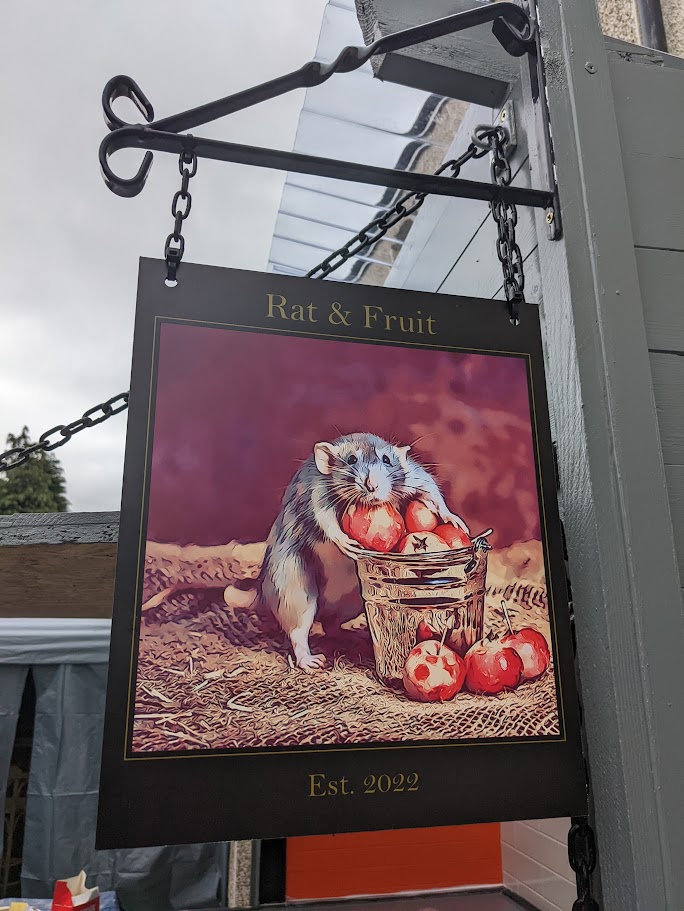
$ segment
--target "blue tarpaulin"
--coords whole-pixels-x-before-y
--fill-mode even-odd
[[[16,724],[27,674],[32,673],[36,690],[36,713],[28,791],[22,874],[22,894],[27,899],[51,898],[55,880],[70,877],[85,869],[89,886],[99,886],[101,892],[115,891],[123,911],[152,911],[203,908],[224,904],[227,844],[175,846],[96,852],[94,846],[110,626],[109,620],[47,619],[0,619],[0,793],[5,793]],[[159,794],[159,800],[173,799],[173,795]]]

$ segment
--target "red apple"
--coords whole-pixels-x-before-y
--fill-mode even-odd
[[[440,537],[448,544],[450,548],[455,549],[470,547],[472,542],[468,535],[461,529],[449,524],[438,525],[434,530],[434,534]]]
[[[412,649],[407,658],[403,674],[404,687],[408,696],[412,699],[424,702],[444,702],[454,697],[461,690],[466,674],[464,660],[448,647],[435,640],[422,642]]]
[[[405,512],[405,524],[408,532],[417,532],[432,531],[439,523],[438,517],[420,500],[413,500],[408,505]]]
[[[495,694],[516,688],[523,679],[523,661],[513,647],[505,646],[499,638],[484,638],[473,645],[465,655],[466,675],[466,687],[470,692],[478,694]]]
[[[510,647],[514,648],[522,660],[524,669],[523,674],[523,680],[534,680],[541,676],[549,666],[550,660],[550,651],[546,639],[542,633],[531,628],[523,628],[514,633],[505,600],[501,600],[501,605],[509,632],[503,636],[501,641]]]
[[[399,554],[422,554],[443,551],[450,549],[444,540],[430,532],[416,532],[408,535],[402,539],[396,550]]]
[[[423,620],[421,620],[418,625],[416,635],[416,639],[417,643],[432,640],[439,639],[439,634],[434,630]]]
[[[401,515],[391,504],[381,504],[373,506],[358,504],[351,504],[342,517],[342,528],[346,534],[367,549],[385,553],[391,551],[406,532]]]
[[[515,632],[510,632],[502,637],[501,642],[515,650],[523,662],[523,680],[534,680],[541,676],[549,666],[550,660],[550,651],[546,639],[542,633],[531,628],[523,628]]]

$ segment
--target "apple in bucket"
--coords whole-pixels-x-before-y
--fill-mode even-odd
[[[396,552],[402,554],[424,554],[450,550],[449,546],[444,540],[433,533],[429,532],[416,532],[405,536],[396,548]]]
[[[408,532],[429,532],[434,530],[439,524],[439,520],[429,507],[419,500],[412,500],[408,505],[405,512],[405,524]]]
[[[472,544],[470,537],[461,528],[451,525],[445,524],[434,527],[434,534],[442,539],[451,549],[458,549],[470,547]]]
[[[400,514],[391,504],[385,503],[373,506],[358,504],[351,504],[344,514],[341,522],[344,533],[367,549],[385,553],[390,552],[402,538],[406,532],[403,520]]]
[[[453,698],[462,688],[466,675],[466,667],[462,657],[441,642],[433,639],[421,642],[410,651],[405,664],[403,675],[404,688],[411,699],[424,702],[444,702]]]

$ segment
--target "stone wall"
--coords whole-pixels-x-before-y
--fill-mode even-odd
[[[636,44],[641,44],[641,38],[635,0],[598,0],[598,9],[603,31],[608,36]],[[669,53],[676,56],[684,57],[684,0],[661,0],[664,21]]]

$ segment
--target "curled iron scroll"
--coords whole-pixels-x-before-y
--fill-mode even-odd
[[[165,151],[177,151],[178,144],[161,143],[161,134],[177,134],[298,88],[307,88],[321,84],[335,73],[351,72],[363,66],[371,57],[393,52],[489,22],[496,37],[508,53],[517,56],[536,53],[536,24],[524,10],[511,0],[501,0],[382,37],[367,47],[350,46],[343,48],[337,58],[327,65],[313,60],[295,71],[260,85],[155,122],[153,106],[135,81],[128,76],[116,76],[105,85],[102,102],[105,120],[111,132],[100,144],[99,157],[103,178],[109,188],[119,196],[131,197],[141,193],[154,159],[149,149],[152,142]],[[147,149],[138,172],[132,178],[121,178],[112,170],[109,160],[114,152],[125,147],[138,147]],[[145,124],[129,124],[113,113],[113,102],[119,97],[127,97],[133,102],[145,119]],[[155,135],[145,131],[146,124]]]
[[[122,178],[115,174],[109,164],[109,157],[118,149],[126,147],[131,136],[131,128],[138,130],[140,126],[126,123],[114,113],[112,105],[115,100],[122,97],[128,97],[144,117],[147,123],[154,121],[154,109],[146,95],[133,79],[124,75],[118,75],[109,80],[103,90],[102,103],[104,118],[111,133],[105,137],[100,146],[99,159],[103,178],[108,188],[120,196],[131,197],[139,194],[145,185],[153,160],[152,152],[146,151],[137,173],[131,178]]]

